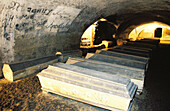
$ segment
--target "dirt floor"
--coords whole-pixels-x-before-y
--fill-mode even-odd
[[[105,109],[103,109],[89,105],[79,102],[62,97],[57,95],[46,93],[41,90],[41,86],[38,77],[35,75],[21,80],[19,80],[11,83],[4,79],[0,79],[0,111],[13,111],[11,110],[18,111],[18,110],[25,111],[58,111],[105,111]],[[132,106],[131,111],[170,111],[169,102],[170,104],[170,98],[169,94],[170,94],[169,88],[170,78],[170,71],[169,73],[170,65],[170,53],[167,53],[168,51],[170,52],[170,48],[162,48],[152,53],[151,59],[148,70],[146,73],[145,85],[144,90],[142,95],[136,95],[133,102]]]
[[[52,94],[46,93],[41,90],[41,86],[39,80],[37,76],[31,76],[31,77],[18,81],[11,83],[4,79],[0,80],[0,110],[5,111],[13,111],[11,110],[18,111],[18,110],[25,111],[33,111],[31,110],[38,111],[81,111],[92,111],[105,110],[100,108],[95,107],[82,103],[72,100],[56,95]]]

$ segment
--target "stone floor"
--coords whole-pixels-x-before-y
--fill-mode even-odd
[[[47,110],[54,111],[105,111],[105,109],[103,109],[89,105],[79,102],[62,97],[57,95],[51,94],[49,94],[42,92],[40,83],[37,76],[33,76],[11,83],[2,78],[0,81],[0,111],[3,110],[3,111],[8,110],[6,111],[19,110],[23,111],[28,110],[33,110],[37,111],[42,110],[49,111]],[[169,94],[170,94],[169,88],[170,78],[170,74],[169,70],[170,64],[170,53],[166,53],[170,50],[170,48],[162,48],[152,53],[151,59],[148,70],[146,73],[145,84],[144,90],[142,95],[136,95],[133,102],[132,106],[131,111],[166,111],[170,110],[169,104],[170,102],[170,98]]]

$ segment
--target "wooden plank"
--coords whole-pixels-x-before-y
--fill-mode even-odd
[[[138,86],[138,92],[142,92],[144,83],[145,71],[145,70],[133,68],[119,65],[107,63],[93,60],[86,59],[80,58],[69,58],[67,62],[66,63],[66,64],[70,64],[81,67],[90,69],[103,72],[109,73],[114,75],[118,75],[119,76],[128,78]]]
[[[10,81],[13,81],[18,80],[33,74],[37,73],[43,69],[47,68],[49,64],[53,64],[58,62],[58,60],[56,56],[51,56],[53,57],[49,56],[51,57],[47,57],[39,59],[32,60],[18,63],[8,64],[4,64],[3,67],[3,74],[6,79]]]
[[[50,66],[46,69],[39,73],[38,76],[43,89],[47,89],[51,92],[63,95],[63,96],[71,98],[76,100],[80,100],[83,102],[98,106],[99,107],[106,108],[111,110],[115,109],[122,110],[128,110],[129,105],[133,98],[137,87],[134,83],[129,80],[129,79],[109,74],[80,67],[61,63],[57,63],[56,65]]]
[[[142,57],[133,55],[120,53],[118,52],[114,52],[102,50],[97,50],[96,53],[101,54],[112,56],[123,58],[133,60],[144,62],[148,62],[149,60],[149,58]]]
[[[111,63],[116,64],[122,65],[126,66],[131,67],[142,69],[146,69],[147,63],[145,62],[137,61],[123,58],[110,56],[106,55],[99,54],[95,53],[88,53],[86,57],[86,59],[96,60],[99,61]]]

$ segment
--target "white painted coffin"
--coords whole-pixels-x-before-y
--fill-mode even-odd
[[[145,69],[141,69],[129,67],[121,65],[109,63],[100,61],[90,60],[91,59],[75,58],[71,57],[67,60],[66,64],[69,64],[81,67],[90,69],[103,72],[113,74],[111,75],[115,75],[128,78],[138,86],[138,90],[137,88],[138,93],[141,93],[143,90],[145,74]]]
[[[137,87],[131,80],[123,77],[117,76],[107,73],[97,71],[84,68],[72,65],[70,65],[62,63],[58,63],[54,65],[50,65],[49,67],[38,74],[39,79],[43,90],[58,94],[62,96],[63,96],[83,102],[93,105],[111,110],[118,111],[122,111],[120,110],[126,111],[130,109],[130,105],[132,101],[136,91]]]
[[[86,57],[85,58],[87,59],[99,61],[110,63],[115,64],[121,65],[125,66],[130,67],[141,69],[147,69],[147,63],[145,62],[133,60],[125,58],[123,58],[112,56],[106,55],[95,53],[87,53]]]

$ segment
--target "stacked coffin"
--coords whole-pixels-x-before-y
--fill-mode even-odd
[[[85,59],[75,58],[69,58],[67,62],[67,64],[70,64],[90,69],[108,73],[119,76],[128,78],[138,86],[138,93],[141,93],[143,89],[144,83],[145,73],[148,67],[149,60],[150,54],[151,51],[158,46],[159,42],[159,40],[149,39],[143,39],[139,41],[129,42],[126,43],[126,44],[119,46],[118,46],[112,48],[107,51],[103,50],[97,50],[96,53],[88,53]]]
[[[157,48],[159,44],[159,40],[153,39],[140,39],[142,40],[132,41],[128,42],[123,45],[117,46],[108,50],[109,51],[117,52],[126,54],[135,55],[137,56],[149,58],[150,57],[150,53],[153,49]]]
[[[38,75],[39,78],[42,86],[42,89],[45,91],[51,92],[70,98],[83,102],[97,106],[111,110],[118,111],[122,111],[120,110],[126,111],[130,109],[131,103],[135,94],[137,87],[130,79],[111,74],[80,67],[73,65],[66,64],[62,63],[58,63],[54,65],[51,65],[40,73]]]

